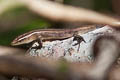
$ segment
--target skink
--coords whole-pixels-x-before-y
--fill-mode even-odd
[[[81,36],[77,35],[80,34],[80,35],[90,31],[96,29],[96,25],[92,25],[84,27],[83,27],[71,29],[40,29],[31,31],[23,34],[14,39],[11,44],[13,46],[19,45],[33,43],[31,42],[36,42],[36,41],[41,45],[37,46],[37,48],[41,48],[42,46],[42,42],[47,41],[59,40],[63,40],[71,37],[75,37],[74,38],[73,40],[77,40],[78,41],[78,45],[81,41],[85,41],[84,40]]]

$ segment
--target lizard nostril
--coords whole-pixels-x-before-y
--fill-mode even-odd
[[[17,41],[15,40],[14,40],[11,42],[11,45],[14,45],[12,46],[16,45]]]

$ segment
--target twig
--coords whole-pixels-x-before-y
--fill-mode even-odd
[[[106,80],[107,76],[108,78],[108,73],[109,73],[111,68],[119,56],[120,50],[119,51],[120,44],[118,40],[113,36],[103,36],[99,37],[95,43],[94,49],[95,51],[96,50],[98,51],[95,53],[96,52],[94,51],[95,55],[96,54],[98,54],[96,57],[96,62],[93,64],[95,64],[93,68],[94,69],[91,69],[90,75],[94,75],[97,79],[98,80],[99,79],[100,80],[105,79]],[[98,73],[100,74],[95,74]]]
[[[14,48],[2,46],[0,46],[0,56],[5,55],[23,55],[25,52],[25,50]]]
[[[54,21],[67,22],[87,22],[91,23],[106,24],[110,24],[108,25],[116,26],[120,25],[119,21],[116,19],[100,14],[93,11],[88,10],[80,8],[76,8],[71,6],[64,5],[57,3],[49,1],[43,0],[22,0],[23,3],[30,9],[36,13],[44,17]]]

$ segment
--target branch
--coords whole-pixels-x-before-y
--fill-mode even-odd
[[[22,55],[26,52],[24,50],[15,48],[8,47],[2,46],[0,46],[0,56],[5,55]]]
[[[63,5],[58,3],[53,2],[44,0],[22,0],[23,3],[30,9],[34,12],[40,15],[53,21],[62,22],[86,22],[93,23],[104,24],[108,24],[113,26],[117,26],[120,25],[119,21],[116,19],[100,14],[96,12],[85,9],[72,7],[72,6]]]

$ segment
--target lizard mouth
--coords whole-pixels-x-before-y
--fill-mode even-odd
[[[16,45],[16,41],[12,41],[11,44],[12,46]]]

